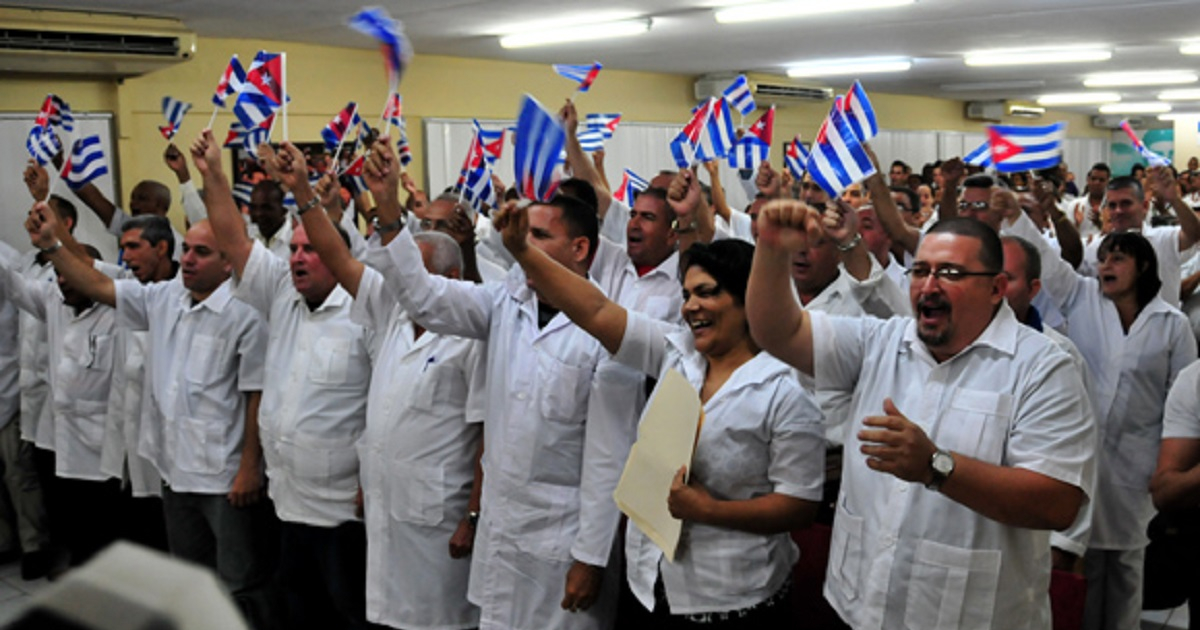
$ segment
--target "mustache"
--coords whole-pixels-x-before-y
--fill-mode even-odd
[[[937,295],[930,295],[919,298],[917,305],[918,309],[925,308],[949,308],[950,304],[943,296]]]

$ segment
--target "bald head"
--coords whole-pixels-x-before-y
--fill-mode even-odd
[[[159,182],[151,180],[144,180],[136,185],[130,195],[129,210],[131,215],[136,216],[147,214],[166,216],[170,206],[171,198],[170,188]]]

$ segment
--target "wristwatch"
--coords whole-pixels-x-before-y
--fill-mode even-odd
[[[376,232],[382,236],[394,232],[399,232],[405,224],[403,211],[394,222],[384,224],[380,222],[377,215],[372,221],[372,224]]]
[[[472,529],[476,528],[480,517],[480,512],[476,511],[468,511],[467,516],[467,520],[468,524]]]
[[[44,254],[52,254],[65,247],[61,240],[57,240],[54,244],[46,248],[38,248]]]
[[[694,219],[691,223],[685,225],[680,223],[678,219],[672,220],[672,229],[679,234],[684,234],[696,231],[698,227]]]
[[[926,486],[930,490],[938,491],[955,470],[955,460],[951,452],[940,450],[935,451],[930,460],[930,467],[933,474],[931,480]]]

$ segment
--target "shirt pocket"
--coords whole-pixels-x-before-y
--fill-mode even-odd
[[[857,600],[858,594],[858,570],[862,562],[864,542],[862,536],[864,518],[852,515],[847,509],[844,498],[839,498],[830,544],[830,553],[828,569],[846,602]]]
[[[990,628],[992,624],[1002,555],[999,550],[981,550],[960,548],[927,540],[918,541],[910,580],[905,615],[905,627],[911,630],[969,630]]]
[[[320,500],[353,502],[358,489],[359,460],[353,441],[331,440],[303,434],[293,434],[291,448],[291,463],[295,472],[297,490],[303,494]]]
[[[577,486],[580,480],[584,447],[587,389],[590,384],[590,371],[565,364],[547,355],[541,354],[538,359],[539,407],[542,422],[535,426],[537,444],[531,463],[530,481],[565,486]]]
[[[1002,464],[1011,421],[1012,399],[1009,395],[996,392],[958,388],[954,391],[949,404],[949,409],[942,419],[933,440],[941,449],[955,452],[996,465]]]
[[[1157,464],[1158,454],[1161,441],[1158,435],[1144,435],[1133,432],[1129,432],[1106,439],[1107,447],[1104,457],[1108,460],[1105,464],[1105,468],[1110,471],[1115,485],[1133,489],[1143,493],[1149,493],[1149,483]]]
[[[191,473],[208,474],[215,474],[222,471],[224,467],[223,436],[222,423],[217,420],[189,417],[183,417],[178,422],[178,437],[176,441],[175,464],[180,470]]]
[[[357,340],[337,337],[323,337],[315,341],[314,351],[309,358],[308,380],[315,384],[336,386],[362,382],[366,378],[357,367],[356,362],[361,359],[361,351],[358,346]]]
[[[417,410],[428,413],[435,413],[438,409],[442,409],[449,405],[453,408],[461,409],[466,397],[466,386],[460,373],[453,366],[443,365],[439,366],[424,368],[418,379],[413,396],[413,407]]]
[[[111,370],[113,362],[113,354],[114,336],[110,334],[97,334],[89,336],[89,348],[85,355],[83,363],[88,370],[103,371]]]
[[[185,371],[187,380],[191,383],[201,385],[212,385],[219,379],[222,363],[221,359],[224,347],[223,339],[212,335],[196,334],[192,338]]]
[[[391,462],[390,473],[385,482],[391,486],[389,507],[392,518],[397,521],[427,526],[436,526],[444,520],[444,469],[440,466],[421,465],[395,460]]]

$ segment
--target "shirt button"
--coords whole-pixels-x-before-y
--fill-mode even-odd
[[[909,483],[905,483],[900,486],[899,491],[901,493],[907,493],[909,489],[910,485]]]
[[[517,399],[522,401],[526,399],[526,396],[524,392],[518,392],[516,396]]]

